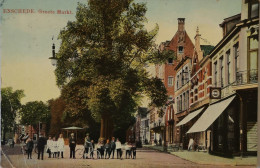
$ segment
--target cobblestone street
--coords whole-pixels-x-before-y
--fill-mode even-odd
[[[2,168],[12,168],[11,164],[16,168],[54,168],[58,167],[67,168],[71,168],[75,167],[79,168],[83,167],[90,168],[137,168],[141,167],[148,168],[171,167],[203,167],[207,167],[211,168],[215,167],[219,168],[223,167],[233,167],[235,166],[230,166],[202,165],[196,164],[186,160],[182,159],[170,154],[168,154],[150,149],[145,148],[137,150],[137,159],[125,159],[125,153],[123,154],[124,158],[123,160],[115,159],[111,159],[107,160],[107,159],[98,160],[94,159],[95,160],[89,159],[80,159],[79,153],[76,155],[76,159],[69,159],[69,149],[67,145],[64,159],[51,158],[47,158],[47,152],[44,156],[44,160],[38,160],[36,153],[33,153],[33,159],[27,161],[27,155],[22,155],[20,148],[17,145],[15,148],[3,147],[3,151],[7,154],[6,158],[2,153],[1,158],[2,158],[1,165]],[[237,168],[246,167],[255,167],[253,166],[236,166]],[[7,158],[11,159],[9,164]],[[77,148],[81,148],[83,147],[78,145]]]

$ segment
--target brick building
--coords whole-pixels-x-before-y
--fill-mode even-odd
[[[156,76],[162,80],[167,90],[169,101],[165,108],[164,109],[165,114],[163,118],[164,121],[165,119],[166,138],[166,142],[169,143],[174,143],[174,139],[173,138],[177,131],[174,131],[175,125],[176,117],[174,114],[175,110],[176,112],[176,107],[174,107],[174,101],[176,104],[175,94],[174,83],[176,83],[174,79],[176,75],[176,71],[175,68],[183,58],[187,57],[191,58],[193,56],[194,50],[194,45],[192,42],[185,29],[185,18],[178,18],[178,30],[170,41],[162,42],[159,46],[159,52],[161,52],[165,50],[169,50],[173,51],[175,56],[176,56],[176,60],[172,59],[169,59],[167,63],[160,65],[156,65]]]

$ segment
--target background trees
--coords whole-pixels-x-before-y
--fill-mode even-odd
[[[101,130],[100,137],[106,138],[111,137],[115,128],[121,129],[129,126],[133,120],[133,114],[136,110],[140,99],[143,94],[150,95],[153,105],[160,107],[165,103],[167,99],[166,90],[162,82],[158,79],[149,77],[145,67],[150,63],[163,61],[167,60],[170,54],[159,54],[156,49],[154,41],[156,35],[159,28],[157,24],[152,31],[147,31],[143,25],[146,21],[145,14],[147,9],[144,3],[134,3],[133,0],[89,0],[87,5],[79,3],[76,15],[76,21],[72,21],[68,22],[66,27],[60,32],[61,46],[57,54],[58,62],[55,73],[57,77],[57,85],[62,88],[62,97],[66,104],[65,115],[73,118],[81,116],[88,124],[96,122],[101,122]]]
[[[1,131],[2,129],[1,133],[3,138],[4,143],[5,141],[7,132],[13,130],[14,132],[15,128],[15,119],[18,111],[20,110],[21,106],[21,99],[25,96],[23,90],[17,90],[13,91],[12,87],[8,87],[4,88],[1,88]]]
[[[46,123],[46,126],[49,125],[50,121],[50,113],[49,106],[41,101],[34,101],[30,102],[27,102],[24,106],[23,104],[20,112],[21,118],[21,124],[25,125],[29,125],[33,126],[33,128],[39,131],[39,123]]]

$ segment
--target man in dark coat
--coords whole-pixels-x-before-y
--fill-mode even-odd
[[[113,156],[111,157],[110,158],[114,159],[114,154],[116,147],[115,141],[115,137],[112,137],[111,146],[111,153],[109,153]]]
[[[39,139],[37,143],[38,153],[38,159],[40,159],[40,155],[41,155],[41,159],[43,160],[44,152],[44,148],[46,144],[47,141],[46,140],[42,135],[39,135]]]
[[[73,159],[75,159],[75,154],[76,142],[76,138],[74,137],[74,133],[72,133],[70,138],[69,141],[70,153],[70,157],[71,159],[73,155]]]

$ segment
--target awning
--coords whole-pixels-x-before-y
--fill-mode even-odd
[[[209,106],[206,110],[193,126],[190,129],[187,133],[202,132],[207,130],[208,128],[221,114],[228,106],[232,101],[235,97],[236,96],[232,96],[232,97]]]
[[[176,126],[180,126],[185,124],[191,120],[199,114],[204,108],[201,108],[197,110],[188,114],[184,119],[179,122]]]

